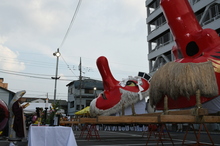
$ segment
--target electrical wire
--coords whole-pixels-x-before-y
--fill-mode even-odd
[[[47,79],[51,80],[52,79],[44,76],[50,76],[48,75],[32,74],[17,72],[4,70],[0,70],[1,73],[11,74],[14,75],[28,77],[42,79]],[[80,7],[81,3],[82,0],[79,0],[75,11],[69,26],[63,40],[62,41],[62,42],[59,48],[61,48],[63,45],[70,31],[76,17]],[[72,73],[75,75],[73,71],[69,68],[69,65],[66,62],[62,56],[62,58],[66,64],[68,68],[69,69],[70,69]],[[67,81],[72,81],[72,78],[71,80],[65,79],[60,79],[58,80]]]
[[[59,50],[63,45],[71,29],[73,24],[78,12],[81,5],[81,1],[83,0],[79,0],[76,8],[71,21],[66,33],[62,42],[61,43],[60,48],[59,46]],[[65,63],[68,69],[76,76],[65,60],[63,56],[61,54],[61,57]]]
[[[15,75],[20,76],[28,77],[32,78],[45,79],[51,80],[51,78],[47,77],[44,76],[52,76],[50,75],[36,74],[25,73],[12,71],[5,70],[1,70],[0,68],[0,72],[3,73]],[[58,80],[65,81],[72,81],[72,79],[60,79]]]
[[[82,0],[79,0],[75,11],[69,26],[63,40],[59,48],[61,48],[63,45],[68,35],[73,24],[79,10],[81,3]]]
[[[68,69],[76,76],[72,69],[71,69],[67,63],[62,55],[61,56],[61,57],[67,66]]]

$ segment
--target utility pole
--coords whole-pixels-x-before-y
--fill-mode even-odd
[[[82,87],[82,69],[81,58],[80,56],[80,61],[79,68],[80,74],[79,78],[80,82],[80,109],[81,111],[82,103],[82,89],[81,91]]]
[[[55,79],[55,83],[54,92],[54,105],[56,101],[57,84],[57,80],[61,77],[58,77],[58,68],[59,58],[61,54],[60,55],[59,49],[59,47],[55,53],[53,53],[53,57],[54,56],[57,58],[56,63],[56,68],[55,77],[50,77],[53,79]]]

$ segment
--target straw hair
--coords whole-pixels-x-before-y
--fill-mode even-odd
[[[201,93],[201,96],[206,97],[213,97],[218,95],[218,88],[214,70],[211,60],[207,62],[201,63],[185,63],[171,62],[167,63],[155,72],[151,80],[150,85],[149,93],[151,106],[155,105],[166,95],[171,98],[174,99],[178,99],[178,97],[182,96],[188,98],[190,98],[190,96],[195,95],[197,90],[200,89]]]
[[[122,93],[120,102],[119,102],[111,108],[105,110],[97,108],[96,106],[96,102],[97,98],[94,99],[90,104],[90,113],[91,117],[102,116],[108,116],[112,114],[117,114],[115,113],[122,111],[120,110],[124,111],[123,110],[122,108],[126,108],[132,105],[133,104],[138,103],[136,102],[140,101],[140,95],[136,92],[131,92],[127,90],[125,90],[121,88],[120,87],[120,92]],[[141,93],[144,98],[141,100],[144,100],[149,94],[149,90],[145,90],[147,91],[141,92]]]

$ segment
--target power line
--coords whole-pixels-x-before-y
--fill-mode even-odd
[[[13,71],[0,69],[0,71],[5,72],[18,73],[20,74],[33,75],[46,76],[50,76],[50,77],[54,75],[39,74],[30,73],[20,72]]]
[[[54,68],[53,66],[54,64],[50,62],[32,60],[21,58],[23,59],[17,59],[17,61],[22,62],[26,63],[25,64],[25,66],[33,66],[33,65],[37,67],[43,67],[50,68]],[[1,58],[1,63],[6,63],[15,64],[20,64],[18,63],[17,63],[15,59],[13,58],[2,56],[0,56]],[[61,67],[64,68],[64,64],[61,64]]]
[[[34,90],[30,90],[26,89],[25,88],[26,92],[25,96],[35,96],[33,97],[46,96],[48,94],[50,97],[53,96],[53,92],[44,91]],[[67,92],[58,92],[59,97],[67,97]],[[16,90],[14,91],[18,90],[22,90],[20,89],[14,88],[10,88],[10,90]]]
[[[28,77],[32,78],[45,79],[51,80],[51,78],[49,78],[53,75],[38,74],[34,74],[21,72],[18,72],[6,70],[1,70],[0,68],[0,72],[3,73],[15,75],[20,76]],[[72,81],[72,79],[59,79],[62,81]],[[46,76],[48,77],[45,77]]]
[[[75,19],[80,7],[81,3],[82,0],[79,0],[75,11],[69,26],[63,40],[59,48],[61,48],[63,45],[67,37],[67,35],[68,35],[71,28],[73,24]]]
[[[49,62],[44,59],[38,60],[40,59],[36,60],[31,59],[26,59],[23,57],[22,59],[18,59],[18,61],[26,63],[23,65],[28,66],[35,67],[39,67],[49,69],[53,68],[54,63]],[[72,69],[71,70],[72,65],[73,67],[77,67],[79,66],[75,64],[71,65],[67,64],[61,53],[61,55],[63,60],[62,64],[59,64],[59,68],[66,69],[67,67],[69,71],[70,69],[74,76],[78,76],[73,72],[74,68]],[[0,55],[2,64],[3,62],[13,64],[18,64],[12,60],[14,60],[14,58],[4,56]],[[112,65],[114,64],[121,65],[129,67],[135,66],[136,67],[143,67],[144,70],[146,66],[138,65],[123,63],[118,62],[110,61],[111,66]],[[97,67],[85,67],[85,66],[82,68],[88,68],[89,72],[98,72]],[[118,69],[113,69],[112,71],[117,72],[114,74],[118,74],[119,71],[123,73],[126,72],[136,72],[135,70],[131,71],[127,71]],[[88,61],[91,62],[91,60],[95,62],[95,58],[83,57],[83,59]],[[43,55],[39,53],[24,52],[22,52],[22,54],[26,54]],[[71,55],[67,57],[78,57],[80,56],[76,56]],[[64,76],[67,77],[72,77],[70,76]],[[51,75],[49,76],[53,76],[55,75]]]
[[[52,65],[52,63],[48,62],[47,63],[44,59],[40,60],[33,60],[22,58],[23,61],[28,61],[28,63],[25,63],[25,66],[37,67],[41,67],[41,69],[42,71],[47,69],[53,68]],[[15,75],[16,74],[14,73],[19,74],[20,77],[21,76],[43,79],[47,79],[50,80],[50,76],[51,77],[55,75],[37,74],[29,73],[19,72],[15,72],[7,70],[1,70],[0,68],[0,71],[2,71],[2,73],[6,73]],[[73,76],[69,75],[63,75],[68,78],[70,77],[71,78],[71,79],[67,79],[63,80],[72,81],[72,78],[76,77],[77,79],[79,75],[77,75],[73,72],[76,68],[75,67],[78,67],[78,65],[73,65],[74,68],[73,68],[71,69],[72,66],[68,65],[63,56],[61,54],[63,62],[61,67],[62,69],[66,68],[67,69],[72,71],[70,72],[74,75]],[[132,70],[128,71],[117,69],[112,69],[112,71],[115,75],[118,74],[123,74],[127,75],[128,72],[130,72],[134,73],[138,71],[139,70]],[[98,74],[98,70],[97,67],[87,67],[85,66],[81,68],[86,71],[82,71],[84,72],[97,72]],[[8,62],[9,60],[13,60],[13,58],[2,56],[0,57],[4,59],[0,62],[6,62],[12,64],[16,64],[16,63],[12,61],[13,62]],[[111,65],[114,64],[118,64],[126,66],[133,66],[135,65],[127,64],[124,63],[124,64],[116,62],[112,62],[111,60]],[[92,58],[87,58],[83,57],[88,61],[88,59],[91,63],[91,60],[95,60]],[[79,57],[77,56],[72,56],[75,57]],[[40,55],[42,54],[38,54],[36,55]],[[29,53],[29,54],[33,54],[32,53]],[[34,54],[36,54],[37,53],[33,53]],[[19,61],[21,61],[20,58]],[[135,66],[138,67],[138,65]],[[65,68],[64,66],[65,64]],[[24,75],[22,74],[26,74]],[[143,68],[144,70],[144,67]],[[43,70],[42,69],[43,67]]]
[[[61,57],[67,66],[68,69],[76,76],[75,74],[69,66],[61,54]]]

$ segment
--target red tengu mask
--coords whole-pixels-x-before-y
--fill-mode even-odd
[[[137,102],[144,99],[148,94],[149,83],[148,80],[143,77],[138,76],[134,77],[130,77],[120,82],[115,79],[112,74],[109,67],[108,63],[107,58],[106,58],[102,56],[97,59],[97,65],[103,81],[104,91],[95,99],[91,102],[90,107],[90,115],[92,116],[105,115],[105,116],[110,115],[116,113],[120,110],[122,109],[122,104],[124,107],[128,107],[128,106]]]

